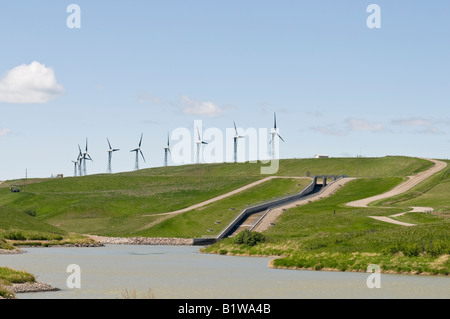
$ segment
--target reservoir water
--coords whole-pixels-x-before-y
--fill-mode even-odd
[[[450,281],[449,277],[380,274],[381,287],[369,289],[366,283],[369,273],[311,271],[301,270],[284,270],[267,268],[271,258],[259,257],[244,257],[224,256],[198,253],[200,247],[190,246],[144,246],[110,245],[104,247],[92,248],[25,248],[26,253],[17,255],[0,255],[0,267],[8,267],[18,270],[24,270],[35,275],[37,280],[61,289],[55,292],[28,293],[16,295],[21,299],[35,298],[44,299],[68,299],[123,298],[125,291],[135,290],[138,298],[147,296],[150,289],[156,299],[216,299],[249,298],[253,299],[336,298],[416,298],[450,299]],[[68,288],[66,282],[71,273],[66,272],[69,264],[79,265],[81,271],[80,276],[81,288]]]

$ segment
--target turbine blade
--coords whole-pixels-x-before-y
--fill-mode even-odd
[[[142,141],[143,133],[141,133],[141,139],[140,137],[139,148],[141,145]]]
[[[285,142],[283,138],[278,134],[276,135],[284,142]]]
[[[139,149],[139,151],[144,161],[145,163],[146,161],[142,151]]]
[[[87,153],[88,150],[88,140],[86,137],[86,148],[85,149]]]
[[[169,133],[168,131],[167,138],[167,147],[169,147]]]
[[[236,126],[235,121],[233,121],[235,130],[235,134],[238,135],[237,129]]]
[[[274,112],[274,127],[276,130],[277,125],[276,127],[276,115]]]
[[[202,140],[202,144],[209,144],[207,142],[203,141]]]
[[[109,139],[107,138],[108,143],[109,147],[109,149],[112,149]]]

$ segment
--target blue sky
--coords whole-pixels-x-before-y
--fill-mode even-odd
[[[234,120],[240,128],[270,128],[276,111],[280,133],[286,142],[280,145],[280,158],[303,158],[322,153],[337,157],[401,155],[449,159],[450,135],[450,40],[450,3],[442,1],[345,1],[255,0],[75,1],[42,1],[20,0],[1,5],[0,18],[0,180],[23,178],[27,169],[29,177],[48,177],[52,174],[72,175],[79,144],[84,148],[85,138],[89,138],[89,151],[95,162],[88,164],[88,174],[107,172],[107,136],[118,152],[113,155],[113,172],[130,171],[134,169],[134,154],[129,152],[139,141],[140,133],[144,134],[142,148],[147,162],[140,167],[162,166],[167,132],[179,128],[193,129],[194,120],[203,120],[203,128],[232,128]],[[67,6],[73,2],[81,7],[81,29],[71,29],[66,26]],[[366,24],[368,4],[377,3],[381,9],[381,29],[369,29]]]

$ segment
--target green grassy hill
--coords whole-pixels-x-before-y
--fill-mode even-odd
[[[252,204],[294,191],[289,180],[273,181],[265,185],[257,192],[253,190],[197,212],[190,212],[158,223],[163,218],[160,214],[182,209],[238,188],[267,176],[260,173],[262,163],[225,163],[163,167],[147,169],[132,172],[109,175],[105,174],[59,179],[45,179],[8,181],[0,185],[0,233],[8,229],[26,229],[10,219],[11,213],[28,225],[27,231],[35,230],[42,233],[69,233],[123,236],[136,236],[191,237],[201,235],[210,235],[220,231],[219,226],[211,227],[211,223],[217,221],[224,227],[235,215],[223,212],[224,207],[231,206],[234,201],[238,204]],[[332,174],[353,176],[363,178],[379,178],[396,177],[401,178],[424,170],[431,166],[431,162],[415,158],[390,156],[381,158],[281,159],[279,170],[275,175],[282,176],[306,176],[306,174]],[[18,193],[11,193],[8,187],[12,185],[20,185],[22,191]],[[207,231],[214,227],[214,231]]]

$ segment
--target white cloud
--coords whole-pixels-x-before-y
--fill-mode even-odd
[[[377,123],[371,123],[365,120],[353,118],[346,118],[345,123],[350,130],[353,131],[365,131],[378,132],[383,130],[383,126],[381,124]]]
[[[7,72],[0,80],[0,102],[13,103],[45,103],[63,93],[63,87],[57,83],[53,69],[42,64],[36,61],[31,62],[33,63],[20,65]]]
[[[375,123],[371,123],[365,120],[361,119],[351,118],[346,118],[340,126],[335,123],[330,124],[323,126],[313,126],[309,128],[314,131],[325,135],[334,136],[345,136],[353,131],[363,131],[378,132],[384,130],[383,124]]]
[[[343,130],[337,128],[333,125],[329,125],[327,126],[316,126],[310,127],[310,129],[316,132],[321,133],[325,135],[336,136],[345,136],[347,133]]]
[[[195,115],[199,115],[212,117],[221,116],[222,112],[221,108],[212,102],[210,101],[199,101],[193,100],[189,97],[184,94],[181,98],[181,104],[183,112],[187,114]]]
[[[11,133],[10,129],[6,128],[2,128],[0,131],[0,137],[2,137],[8,135],[9,135],[10,131]]]
[[[163,100],[156,96],[152,95],[145,91],[140,93],[138,100],[139,103],[143,103],[148,102],[155,104],[163,104],[164,102]]]
[[[415,117],[413,118],[401,119],[393,120],[392,123],[393,125],[400,126],[419,128],[419,130],[416,130],[415,133],[424,134],[440,134],[440,133],[439,129],[434,125],[440,122],[442,123],[442,120],[438,121],[434,121],[424,118],[419,117]],[[444,122],[445,124],[445,119]]]
[[[407,119],[402,119],[394,120],[391,122],[395,125],[406,126],[427,126],[431,125],[431,121],[423,118],[411,118]]]

